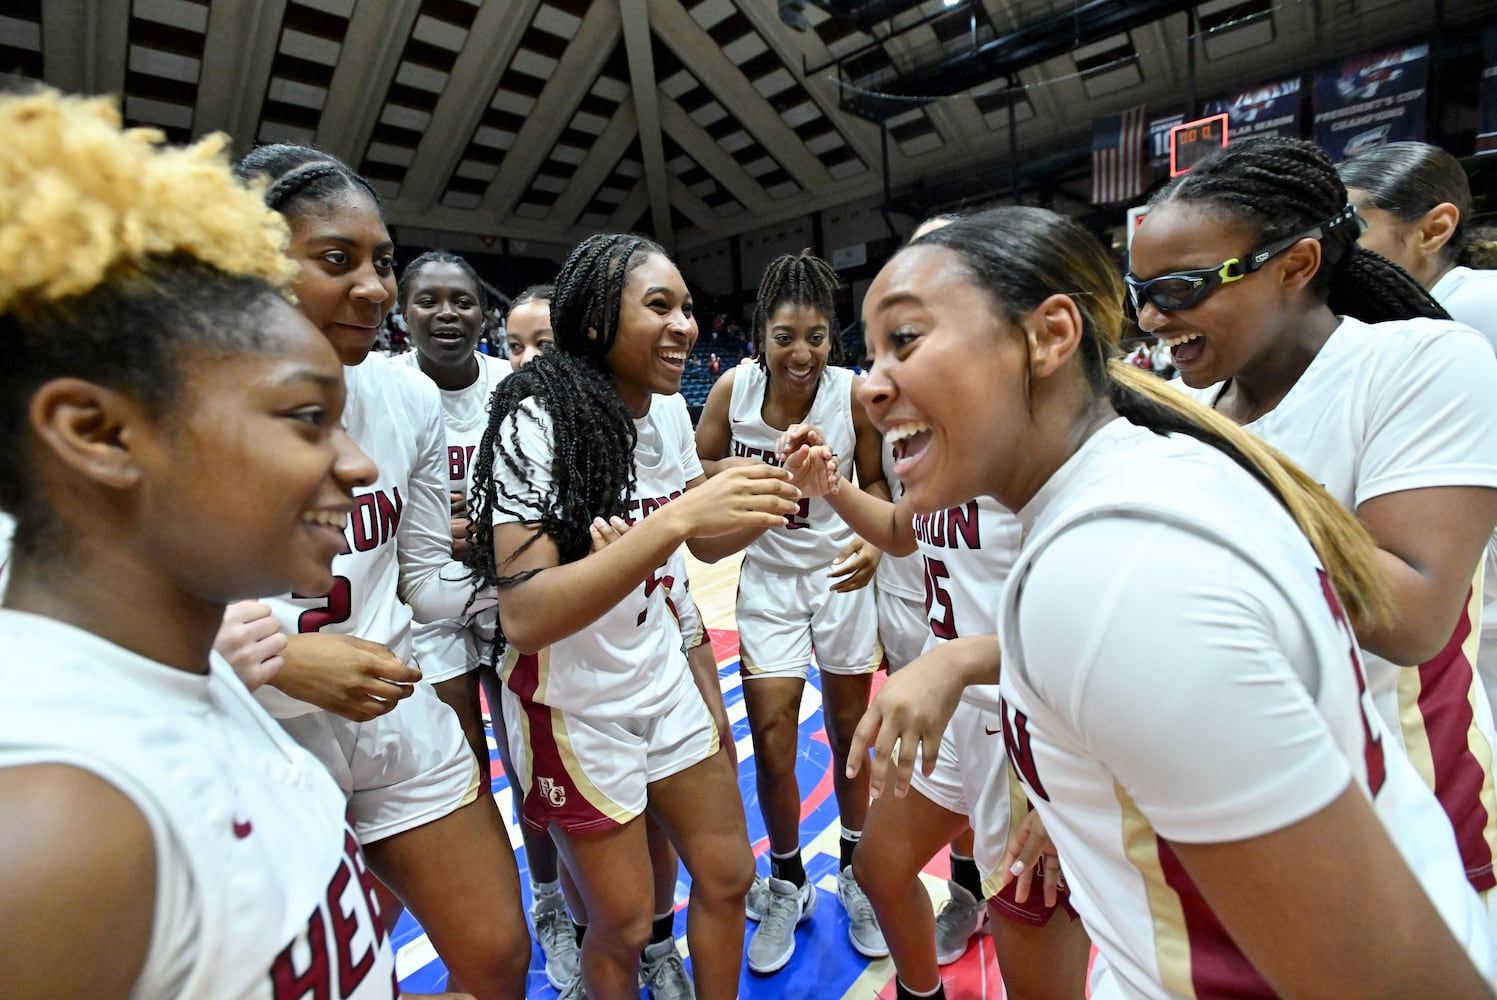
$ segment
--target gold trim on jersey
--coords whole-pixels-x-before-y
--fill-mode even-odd
[[[573,749],[565,720],[566,713],[559,709],[549,708],[552,724],[552,735],[567,776],[586,801],[600,814],[621,825],[635,818],[639,813],[630,811],[617,803],[592,782],[584,765]]]
[[[1191,947],[1185,927],[1185,916],[1177,893],[1169,887],[1159,860],[1159,846],[1157,834],[1122,787],[1114,781],[1114,789],[1121,813],[1123,848],[1125,855],[1142,877],[1154,930],[1155,958],[1162,985],[1173,994],[1191,998],[1196,995],[1192,978]]]
[[[1005,840],[1025,820],[1030,811],[1029,802],[1025,788],[1012,767],[1008,766],[1006,754],[1004,759],[1004,771],[1007,777],[1009,812],[1008,828],[1005,832]],[[1007,884],[1006,871],[993,871],[982,881],[981,885],[985,898],[991,899],[997,896]],[[968,809],[976,808],[972,803],[968,803]]]
[[[1472,712],[1472,719],[1463,743],[1482,772],[1482,783],[1478,798],[1487,818],[1481,836],[1493,858],[1497,858],[1497,785],[1494,781],[1494,749],[1478,722],[1483,716],[1477,689],[1483,684],[1476,666],[1481,637],[1484,563],[1478,565],[1464,612],[1471,624],[1471,629],[1461,648],[1461,653],[1471,670],[1471,679],[1466,691],[1466,700]],[[1426,723],[1419,704],[1423,685],[1418,667],[1402,667],[1400,671],[1397,686],[1400,732],[1407,755],[1426,786],[1436,790],[1436,776]]]

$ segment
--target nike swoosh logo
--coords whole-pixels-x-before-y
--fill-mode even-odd
[[[248,820],[241,821],[236,819],[233,823],[233,831],[236,838],[243,839],[249,836],[252,831],[252,822]]]
[[[985,731],[987,735],[992,736],[996,735],[1000,735],[1002,731],[1001,727],[998,729],[994,729],[984,726]]]

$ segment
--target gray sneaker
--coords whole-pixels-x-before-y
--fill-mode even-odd
[[[745,907],[747,918],[756,922],[761,921],[769,906],[771,896],[767,879],[763,876],[756,874],[753,882],[745,898]]]
[[[754,972],[760,974],[775,973],[787,964],[795,950],[795,928],[810,916],[817,902],[817,891],[809,881],[799,888],[791,882],[771,877],[766,881],[769,892],[767,907],[762,911],[761,920],[750,941],[748,951],[748,966]]]
[[[953,881],[948,881],[951,897],[943,903],[935,919],[935,940],[938,965],[947,965],[957,961],[968,950],[972,937],[980,932],[988,925],[988,909],[984,901],[977,899],[966,889]]]
[[[870,902],[854,878],[851,865],[841,868],[838,874],[838,896],[849,918],[848,936],[853,948],[866,958],[880,958],[888,956],[889,951]]]
[[[695,1000],[693,983],[685,968],[673,939],[649,944],[644,950],[642,966],[643,984],[651,1000]]]
[[[561,893],[554,894],[537,897],[532,906],[530,915],[537,941],[540,945],[545,959],[545,975],[553,988],[561,990],[579,975],[580,963],[580,949],[576,941],[575,930]]]
[[[589,1000],[590,994],[583,982],[580,970],[560,991],[558,1000]]]

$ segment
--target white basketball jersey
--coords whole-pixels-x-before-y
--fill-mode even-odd
[[[411,620],[432,621],[456,617],[465,611],[472,590],[467,569],[452,558],[446,434],[438,391],[429,379],[407,365],[372,353],[361,365],[344,368],[347,396],[343,422],[350,435],[378,466],[377,482],[354,493],[356,506],[345,530],[346,551],[333,560],[334,588],[326,595],[282,595],[268,600],[284,630],[289,633],[320,631],[352,635],[388,646],[403,662],[411,659]],[[263,703],[278,717],[312,710],[312,706],[294,702],[267,686],[261,689]]]
[[[670,708],[685,694],[696,692],[682,647],[679,625],[666,604],[675,581],[673,568],[684,564],[674,552],[634,593],[585,628],[531,655],[508,648],[501,670],[508,686],[525,700],[596,718],[652,717]],[[638,439],[634,454],[636,484],[624,516],[631,525],[683,494],[687,482],[702,475],[689,414],[683,396],[655,395],[646,416],[635,421]],[[550,418],[528,399],[501,427],[506,442],[517,428],[522,475],[516,476],[504,461],[494,461],[495,478],[503,491],[519,499],[508,504],[515,509],[495,512],[494,524],[538,521],[551,488],[554,444]]]
[[[991,633],[1000,598],[1020,545],[1019,521],[995,500],[983,496],[954,508],[916,516],[913,524],[924,580],[924,597],[929,630],[924,649],[926,653],[947,640]],[[999,701],[998,685],[968,685],[961,699],[982,708],[996,709]]]
[[[776,569],[813,571],[827,567],[854,538],[853,532],[823,497],[802,499],[800,509],[786,526],[769,529],[746,547],[744,557]],[[729,405],[730,456],[758,458],[776,466],[775,443],[781,431],[769,426],[761,416],[770,378],[757,364],[737,367]],[[851,407],[852,371],[831,365],[824,370],[812,406],[803,423],[817,425],[843,468],[850,471],[856,448],[856,438]]]
[[[1347,317],[1277,407],[1246,427],[1300,464],[1350,510],[1375,497],[1404,490],[1448,486],[1497,486],[1497,361],[1489,344],[1461,324],[1424,319],[1369,325]],[[1448,812],[1474,885],[1481,891],[1497,886],[1492,864],[1497,853],[1497,793],[1493,777],[1493,749],[1497,739],[1485,691],[1474,670],[1479,634],[1480,592],[1472,595],[1445,652],[1422,666],[1405,667],[1364,651],[1369,688],[1380,713]],[[1190,392],[1209,406],[1222,390],[1215,386]]]
[[[917,550],[905,556],[896,556],[886,553],[882,556],[877,569],[877,584],[879,595],[887,594],[907,600],[919,600],[922,596],[923,559]],[[881,462],[885,481],[890,490],[892,499],[897,502],[904,493],[903,483],[893,473],[894,459],[891,445],[886,439],[881,446]]]
[[[1378,817],[1434,904],[1487,978],[1493,975],[1492,941],[1483,906],[1467,883],[1449,824],[1366,696],[1353,633],[1315,553],[1279,503],[1228,457],[1190,438],[1161,436],[1118,419],[1097,432],[1019,513],[1026,538],[1004,594],[1001,617],[1005,743],[1013,766],[1064,860],[1072,898],[1101,954],[1092,981],[1094,998],[1271,997],[1273,991],[1231,941],[1171,848],[1171,843],[1222,843],[1263,835],[1315,815],[1353,783],[1371,800]],[[1159,601],[1170,609],[1168,623],[1157,622]]]
[[[439,389],[446,432],[447,450],[446,466],[449,488],[455,492],[470,493],[473,456],[487,426],[489,400],[498,384],[512,372],[508,360],[492,358],[480,353],[474,353],[478,363],[478,374],[475,382],[464,388],[456,390]],[[420,353],[414,350],[398,357],[407,365],[420,371]]]
[[[3,598],[8,577],[9,563],[13,544],[12,540],[15,524],[14,520],[6,513],[0,511],[0,598]]]
[[[1497,350],[1497,270],[1475,270],[1461,265],[1450,269],[1429,292],[1456,321],[1466,324],[1481,333]],[[1489,542],[1484,565],[1484,576],[1482,626],[1483,648],[1478,657],[1477,668],[1483,680],[1489,701],[1497,709],[1497,532]]]
[[[155,916],[147,958],[132,996],[236,1000],[287,1000],[316,995],[388,1000],[396,995],[393,957],[376,906],[375,883],[344,817],[348,805],[321,764],[294,743],[256,704],[225,662],[213,656],[208,674],[189,674],[143,658],[94,635],[44,617],[0,609],[0,677],[8,693],[0,705],[0,767],[56,763],[95,773],[128,797],[148,821],[158,856]]]
[[[446,432],[446,467],[449,490],[471,496],[473,457],[487,427],[488,406],[493,390],[512,370],[507,361],[475,352],[478,368],[476,380],[464,389],[453,390],[439,389]],[[413,652],[427,678],[436,681],[445,680],[477,667],[487,643],[493,636],[496,610],[491,608],[429,623],[413,622]],[[413,350],[399,357],[419,371],[420,353]],[[471,630],[472,638],[462,635]]]

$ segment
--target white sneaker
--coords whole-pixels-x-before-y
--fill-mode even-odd
[[[953,881],[948,881],[951,896],[942,905],[935,919],[935,940],[938,965],[947,965],[957,961],[968,950],[972,937],[982,931],[988,924],[988,908],[983,900],[976,899],[968,890]]]
[[[579,975],[580,963],[580,949],[577,943],[575,930],[562,895],[558,892],[536,898],[530,911],[535,937],[541,948],[545,959],[545,975],[554,989],[561,990]]]
[[[674,939],[648,944],[644,950],[642,965],[643,986],[652,1000],[695,1000],[693,983],[676,948]]]
[[[787,964],[795,950],[795,928],[812,914],[817,901],[817,891],[809,881],[800,888],[788,881],[771,877],[767,881],[769,900],[767,907],[763,910],[759,926],[751,937],[748,950],[748,966],[754,973],[766,974],[775,973]]]
[[[771,897],[767,879],[763,876],[756,874],[753,882],[745,898],[745,909],[748,919],[757,922],[763,920],[763,915],[768,909]]]
[[[838,886],[838,896],[849,918],[848,936],[853,948],[866,958],[880,958],[888,956],[889,951],[870,902],[856,881],[850,864],[840,869],[837,880]]]

